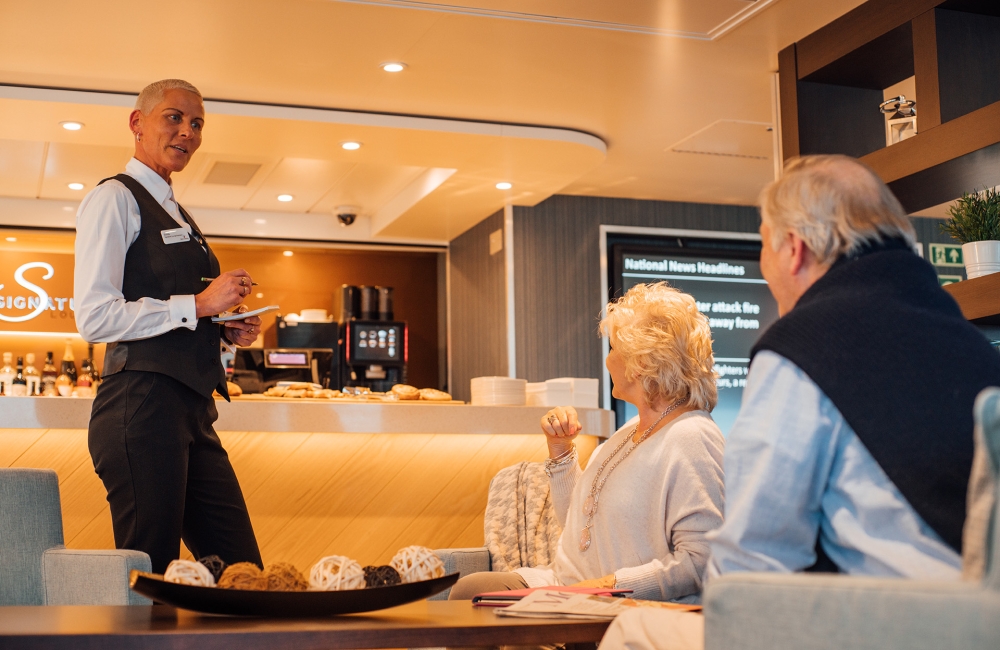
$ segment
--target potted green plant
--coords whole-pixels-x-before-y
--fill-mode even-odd
[[[971,279],[1000,271],[1000,191],[995,188],[978,192],[966,193],[949,209],[950,218],[940,226],[941,230],[962,244],[963,257],[968,278]]]

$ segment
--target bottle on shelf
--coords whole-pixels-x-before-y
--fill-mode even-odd
[[[12,381],[11,387],[12,387],[10,395],[16,397],[22,397],[27,395],[27,383],[24,374],[24,361],[23,357],[17,357],[17,362],[16,373]]]
[[[28,353],[26,356],[26,366],[24,370],[24,374],[27,384],[27,394],[30,396],[37,396],[41,394],[41,374],[35,366],[35,353]]]
[[[94,361],[94,344],[90,343],[88,346],[88,358],[90,362],[93,390],[96,391],[102,382],[102,377]]]
[[[12,360],[12,352],[3,352],[3,364],[0,368],[0,393],[8,397],[11,393],[12,381],[15,373],[11,364]]]
[[[53,360],[53,352],[49,350],[46,354],[46,359],[42,369],[41,380],[41,394],[44,396],[58,396],[58,392],[56,386],[56,380],[58,373]]]
[[[71,340],[67,339],[66,341],[64,354],[61,367],[61,374],[65,375],[75,386],[77,379],[77,370],[73,353]]]
[[[94,392],[92,372],[90,359],[88,358],[83,360],[81,366],[81,370],[77,379],[76,386],[76,396],[81,397],[92,397]]]

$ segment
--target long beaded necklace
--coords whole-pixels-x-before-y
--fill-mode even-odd
[[[634,442],[610,468],[602,480],[602,475],[609,462],[632,440],[637,430],[638,423],[633,429],[612,452],[600,466],[593,480],[590,492],[583,506],[583,512],[587,519],[580,538],[580,548],[581,552],[587,551],[591,544],[590,528],[598,507],[599,497],[604,485],[616,467],[640,444],[649,437],[653,430],[667,415],[687,401],[686,397],[679,400],[662,412],[658,419],[643,433],[639,440]]]

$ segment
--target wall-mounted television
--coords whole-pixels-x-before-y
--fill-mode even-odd
[[[750,350],[764,330],[778,318],[777,306],[760,271],[759,256],[761,244],[758,236],[740,233],[717,233],[702,231],[668,231],[660,229],[631,229],[627,232],[614,232],[609,229],[605,232],[608,275],[608,301],[614,300],[636,284],[664,281],[693,296],[700,310],[708,318],[712,333],[719,401],[712,415],[724,434],[728,434],[739,410],[748,370]],[[637,413],[635,406],[611,397],[610,407],[615,410],[619,427]]]

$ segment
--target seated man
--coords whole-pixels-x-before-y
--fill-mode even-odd
[[[783,178],[766,188],[761,195],[762,271],[782,315],[755,346],[740,414],[728,438],[724,457],[726,502],[724,524],[710,535],[709,577],[736,571],[839,571],[847,574],[922,579],[959,579],[966,493],[973,453],[973,401],[982,388],[1000,384],[1000,357],[964,318],[954,300],[939,287],[934,269],[913,252],[914,232],[903,209],[887,187],[863,164],[842,156],[814,156],[791,162]],[[675,612],[639,611],[620,616],[605,635],[601,649],[623,647],[687,648],[703,646],[701,616]]]

